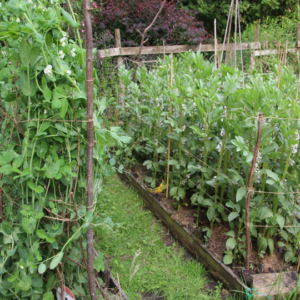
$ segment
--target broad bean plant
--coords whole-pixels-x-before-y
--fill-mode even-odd
[[[78,29],[80,25],[78,16],[74,13],[70,1],[61,6],[59,0],[42,1],[30,0],[13,0],[0,3],[0,178],[0,252],[0,299],[38,299],[49,300],[54,299],[54,291],[63,284],[71,288],[78,299],[87,299],[86,246],[86,232],[90,223],[105,228],[113,225],[112,220],[95,215],[91,212],[86,213],[86,165],[87,107],[85,64],[86,54]],[[107,130],[101,129],[103,121],[102,114],[106,107],[106,98],[99,99],[97,74],[94,69],[94,117],[95,136],[94,159],[94,207],[97,201],[103,181],[103,176],[111,174],[115,168],[115,159],[111,158],[109,164],[105,161],[110,155],[106,150],[105,141],[106,135],[110,133],[114,139],[119,139],[117,127]],[[94,264],[96,272],[103,268],[103,256],[99,255]],[[127,140],[123,137],[119,144]]]
[[[282,72],[275,63],[272,72],[243,77],[240,70],[223,65],[215,71],[214,64],[204,60],[202,53],[189,52],[174,58],[173,85],[170,84],[171,69],[170,57],[166,56],[161,60],[156,68],[148,71],[145,66],[138,70],[137,83],[131,81],[131,71],[122,68],[120,75],[125,88],[123,117],[125,130],[132,138],[132,144],[125,148],[127,163],[143,163],[148,171],[147,184],[153,188],[166,179],[167,164],[171,165],[170,180],[170,195],[175,201],[176,206],[191,204],[198,207],[198,212],[204,209],[211,226],[204,228],[207,238],[211,237],[214,222],[228,222],[231,229],[227,234],[229,238],[226,244],[227,250],[224,254],[224,263],[241,262],[245,257],[245,206],[250,169],[257,137],[258,126],[257,121],[259,113],[263,113],[264,117],[261,142],[251,191],[251,234],[256,241],[259,255],[263,256],[266,252],[273,253],[275,247],[280,247],[285,253],[284,260],[296,262],[300,235],[298,224],[299,216],[299,151],[300,108],[296,98],[298,78],[291,69],[284,67]],[[171,156],[169,161],[167,155],[169,137],[171,141]],[[172,130],[169,134],[169,124]],[[281,79],[278,78],[281,71]]]

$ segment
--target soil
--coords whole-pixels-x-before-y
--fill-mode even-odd
[[[253,241],[250,262],[252,266],[251,270],[246,271],[241,264],[234,263],[230,266],[233,272],[245,280],[248,286],[252,285],[253,274],[272,273],[289,270],[289,271],[296,270],[296,267],[288,263],[283,263],[283,255],[285,254],[280,252],[278,247],[274,247],[274,251],[272,255],[266,254],[261,258],[258,254],[255,241]],[[198,225],[196,224],[197,220],[197,209],[191,206],[190,201],[187,196],[184,202],[184,204],[177,209],[175,208],[174,203],[177,207],[177,202],[169,198],[167,200],[165,194],[153,193],[153,197],[158,200],[164,209],[171,214],[171,217],[186,228],[204,243],[206,242],[202,236],[202,229],[210,226],[210,222],[207,219],[205,211],[203,210],[199,212]],[[223,254],[226,249],[226,242],[229,237],[225,234],[230,230],[229,225],[223,222],[219,223],[216,222],[213,227],[212,236],[205,245],[223,262]],[[145,177],[149,176],[148,171],[144,166],[137,164],[131,171],[133,176],[146,188]],[[278,240],[274,240],[274,245],[277,245]],[[171,243],[163,238],[166,244]]]

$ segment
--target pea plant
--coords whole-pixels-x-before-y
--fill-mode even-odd
[[[174,58],[173,85],[170,85],[170,57],[166,56],[160,60],[157,68],[149,71],[144,67],[140,68],[137,75],[138,84],[131,82],[131,72],[124,69],[120,72],[126,91],[124,97],[126,122],[125,129],[128,135],[132,136],[132,145],[127,147],[128,159],[145,165],[148,170],[147,182],[153,188],[166,179],[167,165],[171,165],[170,178],[170,195],[174,200],[175,207],[192,204],[198,207],[198,211],[205,209],[211,227],[204,227],[207,238],[211,237],[214,222],[228,222],[231,229],[228,234],[227,250],[224,254],[224,264],[230,264],[234,261],[242,261],[245,257],[245,206],[249,178],[257,134],[257,119],[259,112],[264,114],[261,144],[256,162],[251,197],[250,233],[256,240],[259,254],[273,253],[276,239],[285,252],[284,261],[297,261],[297,250],[299,246],[300,229],[297,227],[299,215],[299,154],[298,150],[299,138],[299,105],[296,100],[297,84],[297,77],[291,68],[283,67],[280,81],[277,64],[273,65],[273,71],[266,74],[257,73],[247,78],[244,86],[240,70],[223,65],[215,71],[213,63],[205,61],[201,53],[189,52]],[[169,160],[167,154],[169,137],[171,141],[171,156]],[[170,114],[170,104],[173,110]],[[172,130],[168,132],[169,124]]]
[[[69,1],[62,7],[59,0],[41,1],[11,0],[0,4],[0,129],[0,252],[0,291],[1,299],[38,299],[49,300],[54,299],[53,291],[65,285],[71,288],[78,299],[86,299],[88,294],[86,253],[87,245],[86,234],[91,222],[96,226],[108,227],[113,226],[113,222],[93,213],[103,182],[103,177],[114,173],[116,161],[108,152],[105,145],[108,134],[120,144],[130,142],[130,137],[119,136],[120,128],[102,129],[103,120],[102,115],[107,106],[106,98],[99,99],[97,73],[93,69],[93,76],[95,144],[93,153],[94,173],[94,202],[92,211],[87,211],[86,202],[87,185],[86,180],[87,92],[86,88],[85,65],[86,53],[79,32],[80,22]],[[104,268],[103,255],[94,258],[95,272]],[[97,278],[97,287],[101,290],[100,282]]]

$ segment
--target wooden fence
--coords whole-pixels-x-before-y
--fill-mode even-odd
[[[185,52],[191,50],[195,52],[199,51],[204,52],[213,52],[218,51],[218,52],[223,50],[223,44],[216,44],[216,48],[214,44],[202,44],[198,45],[183,45],[161,46],[142,46],[142,54],[163,54],[178,53]],[[248,43],[237,43],[236,45],[233,43],[226,43],[224,47],[224,51],[233,51],[235,48],[237,51],[244,50],[254,50],[254,56],[269,55],[278,53],[278,49],[272,50],[268,50],[268,42],[263,43],[259,42],[259,25],[256,25],[255,28],[254,38],[254,42]],[[118,63],[119,67],[122,63],[122,56],[127,56],[138,55],[139,51],[139,47],[122,47],[121,44],[120,30],[115,28],[115,42],[116,48],[105,49],[97,51],[96,59],[107,57],[118,57]],[[296,51],[297,53],[300,46],[300,24],[298,24],[297,31],[297,41],[294,49],[288,49],[289,52]]]

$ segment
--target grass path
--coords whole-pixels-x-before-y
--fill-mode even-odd
[[[96,249],[101,251],[105,256],[109,258],[109,265],[115,277],[119,274],[121,286],[127,294],[130,300],[141,299],[165,299],[172,300],[221,299],[220,288],[213,292],[208,291],[205,287],[207,283],[206,271],[202,265],[195,261],[191,261],[184,258],[185,250],[174,241],[168,246],[164,244],[162,237],[166,235],[163,227],[150,211],[144,209],[142,200],[133,189],[129,189],[123,185],[116,175],[107,179],[103,187],[97,206],[97,211],[105,217],[110,217],[114,223],[119,223],[110,229],[95,229],[96,233],[95,244]]]

